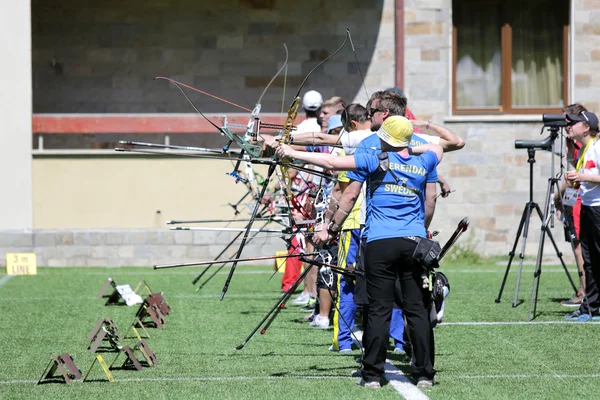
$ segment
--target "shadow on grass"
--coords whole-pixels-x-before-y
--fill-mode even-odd
[[[296,378],[305,379],[306,375],[302,374],[297,371],[291,372],[280,372],[271,374],[268,376],[275,377],[279,377]],[[343,374],[335,374],[333,375],[323,374],[324,375],[318,374],[324,378],[351,378],[350,374],[341,373]],[[333,368],[329,370],[341,369],[345,371],[349,370],[349,368]],[[309,367],[308,371],[316,371]],[[317,371],[328,371],[327,369]]]
[[[570,300],[567,298],[564,297],[560,298],[551,298],[550,301],[555,303],[559,303],[566,300]],[[572,307],[565,307],[565,309],[571,308],[575,308],[576,307],[574,306]],[[577,307],[579,307],[579,305],[576,306]]]
[[[56,384],[67,384],[63,377],[55,377],[53,378],[46,378],[43,380],[38,382],[37,385]]]
[[[314,365],[309,367],[305,370],[314,372],[316,371],[320,372],[339,371],[337,370],[346,371],[353,369],[347,366],[333,367],[327,367],[327,368],[316,366],[318,365]]]

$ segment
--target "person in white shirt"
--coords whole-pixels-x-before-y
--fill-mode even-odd
[[[318,119],[323,102],[322,94],[314,90],[310,90],[304,94],[302,101],[302,107],[306,115],[306,119],[299,124],[298,124],[296,132],[300,133],[321,131],[321,127]]]
[[[575,170],[567,173],[567,180],[575,189],[579,189],[582,204],[580,218],[580,239],[586,279],[586,299],[578,310],[566,315],[565,319],[570,320],[587,321],[591,319],[600,321],[600,296],[598,284],[600,279],[600,144],[598,139],[599,127],[599,120],[595,113],[584,111],[578,114],[566,114],[568,137],[582,144]]]

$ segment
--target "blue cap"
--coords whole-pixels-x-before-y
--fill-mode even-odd
[[[389,91],[394,92],[400,94],[400,95],[405,97],[405,95],[402,89],[401,88],[393,87],[385,90],[385,91]]]
[[[331,130],[338,128],[343,126],[342,121],[341,115],[339,114],[335,114],[328,119],[328,128],[326,133],[329,134]]]

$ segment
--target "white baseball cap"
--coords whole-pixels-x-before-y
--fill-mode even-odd
[[[323,102],[322,95],[318,92],[314,90],[309,90],[311,91],[306,92],[304,96],[303,95],[302,105],[305,110],[311,111],[315,111],[320,108]]]

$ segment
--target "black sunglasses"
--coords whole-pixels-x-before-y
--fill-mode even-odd
[[[383,110],[376,108],[371,108],[368,110],[368,114],[369,116],[373,116],[375,113],[379,112],[383,112]]]

